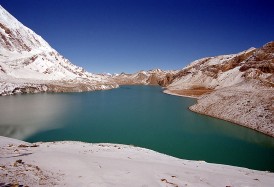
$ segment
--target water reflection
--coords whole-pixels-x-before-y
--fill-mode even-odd
[[[44,129],[56,128],[60,127],[60,124],[56,124],[57,118],[59,118],[65,113],[69,103],[64,95],[61,96],[57,94],[35,94],[31,95],[21,95],[0,97],[0,135],[19,139],[23,139],[36,132],[40,131]],[[54,121],[56,123],[51,123]]]

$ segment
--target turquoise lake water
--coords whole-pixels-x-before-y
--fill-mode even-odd
[[[188,107],[195,103],[195,99],[179,97],[163,94],[161,87],[153,86],[121,86],[120,88],[106,91],[87,92],[83,93],[35,94],[0,97],[0,134],[25,140],[30,142],[45,141],[75,140],[96,143],[116,143],[133,145],[147,148],[180,158],[194,160],[202,160],[213,163],[218,163],[246,167],[252,169],[274,171],[274,138],[269,137],[257,132],[225,121],[194,113],[188,110]]]

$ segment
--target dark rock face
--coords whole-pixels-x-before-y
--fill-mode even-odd
[[[154,74],[153,74],[148,78],[147,82],[148,80],[148,84],[153,85],[158,85],[159,79],[158,81],[158,77]]]
[[[159,80],[158,79],[158,84],[161,86],[165,87],[171,83],[174,79],[175,75],[173,75],[169,73],[167,73],[166,76]]]
[[[246,62],[241,66],[240,71],[246,71],[251,68],[253,68],[260,71],[264,73],[274,73],[274,42],[270,42],[266,44],[261,48],[257,49],[254,53],[250,58],[246,60]]]

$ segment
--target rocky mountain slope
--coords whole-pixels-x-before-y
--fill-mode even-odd
[[[173,76],[166,77],[159,83],[167,87],[168,92],[183,95],[191,90],[194,94],[196,90],[209,90],[208,94],[200,96],[196,105],[189,107],[193,111],[223,119],[245,126],[264,133],[274,137],[274,42],[269,42],[259,49],[251,48],[238,54],[228,55],[224,55],[200,59],[195,61],[183,69]],[[195,94],[189,96],[197,96]]]
[[[274,55],[273,49],[274,43],[270,42],[261,48],[258,49],[252,48],[237,54],[229,55],[223,55],[215,57],[204,58],[197,60],[193,62],[167,81],[161,84],[166,85],[171,89],[186,89],[198,87],[204,87],[213,89],[217,89],[234,85],[248,79],[257,79],[261,80],[265,82],[274,82],[274,74],[273,76],[274,68]]]
[[[0,87],[0,94],[3,95],[24,92],[55,91],[81,91],[103,89],[107,89],[117,87],[117,84],[109,81],[105,76],[88,73],[82,68],[74,65],[55,50],[40,36],[22,24],[2,7],[0,5]]]
[[[112,76],[109,78],[118,84],[121,85],[159,85],[159,82],[167,76],[171,76],[177,73],[179,71],[164,71],[160,69],[155,69],[151,70],[145,71],[140,71],[133,74],[129,74],[123,73]]]

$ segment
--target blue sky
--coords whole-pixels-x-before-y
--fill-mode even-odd
[[[225,0],[108,0],[0,0],[1,5],[25,25],[43,37],[50,45],[76,65],[84,67],[88,71],[96,73],[108,72],[113,73],[127,72],[131,73],[140,70],[146,70],[155,68],[168,69],[181,69],[192,61],[203,57],[234,53],[253,47],[259,47],[274,39],[274,0]]]

